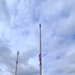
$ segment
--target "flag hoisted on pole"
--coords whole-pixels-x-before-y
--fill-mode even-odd
[[[17,51],[17,57],[16,64],[15,75],[17,75],[17,74],[18,62],[19,51]]]
[[[40,52],[39,56],[40,68],[40,75],[42,75],[42,51],[41,40],[41,24],[39,24],[40,32]]]

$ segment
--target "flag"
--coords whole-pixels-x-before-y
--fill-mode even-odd
[[[41,57],[42,57],[40,52],[39,57],[39,61],[41,61]]]

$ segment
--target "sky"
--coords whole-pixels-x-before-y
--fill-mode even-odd
[[[38,59],[39,53],[39,25],[41,22],[42,30],[42,63],[43,75],[75,75],[75,20],[75,0],[0,0],[0,75],[15,75],[16,59],[17,52],[19,49],[19,56],[18,71],[18,75],[39,75],[39,57]]]

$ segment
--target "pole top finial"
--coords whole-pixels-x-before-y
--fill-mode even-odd
[[[39,27],[41,27],[41,24],[39,24]]]

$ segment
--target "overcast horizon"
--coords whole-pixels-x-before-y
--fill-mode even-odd
[[[0,75],[15,75],[16,60],[16,56],[18,49],[19,51],[19,56],[18,71],[18,75],[39,75],[39,25],[41,22],[42,30],[42,63],[43,75],[75,75],[75,20],[75,0],[0,0]]]

